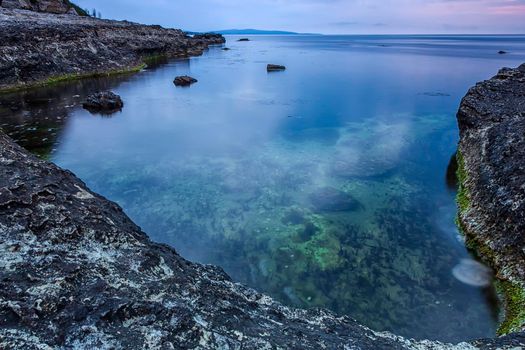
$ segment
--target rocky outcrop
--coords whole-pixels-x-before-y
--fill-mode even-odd
[[[103,91],[90,95],[83,104],[83,107],[91,112],[99,112],[106,113],[110,114],[119,110],[121,110],[124,104],[121,97],[110,91]]]
[[[122,21],[101,20],[89,17],[51,14],[0,8],[0,91],[27,87],[75,78],[139,70],[148,58],[157,56],[184,57],[199,55],[210,45],[224,43],[225,39],[220,35],[215,34],[188,36],[180,30],[163,28],[159,26],[148,26]]]
[[[267,66],[267,70],[268,72],[277,71],[282,71],[286,69],[286,67],[282,65],[272,64],[268,64]]]
[[[0,7],[11,9],[19,9],[58,14],[69,14],[78,15],[78,13],[70,2],[66,0],[0,0]]]
[[[458,115],[460,138],[458,154],[460,189],[458,200],[460,208],[459,221],[472,247],[488,262],[493,266],[500,281],[500,290],[505,294],[507,317],[501,328],[502,333],[525,329],[525,130],[525,64],[516,69],[503,68],[493,79],[479,83],[469,91],[462,101]]]
[[[190,85],[195,83],[199,81],[198,80],[192,77],[188,76],[179,76],[174,79],[174,84],[177,86],[190,86]]]
[[[120,207],[91,191],[71,173],[29,154],[0,132],[0,349],[219,349],[420,349],[510,349],[525,344],[525,336],[521,334],[469,344],[450,345],[427,341],[421,342],[410,341],[387,333],[378,333],[359,325],[348,317],[339,317],[325,310],[301,310],[283,306],[267,296],[233,282],[220,268],[195,264],[185,260],[168,246],[154,243],[125,215]]]

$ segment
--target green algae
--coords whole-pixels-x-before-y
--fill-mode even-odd
[[[504,304],[504,316],[498,328],[498,335],[504,335],[522,330],[525,326],[525,286],[508,280],[498,279],[495,282],[496,290]],[[471,196],[466,185],[468,178],[463,156],[458,149],[456,157],[458,162],[457,173],[459,186],[457,195],[458,215],[456,222],[460,231],[467,237],[466,242],[468,248],[481,258],[490,263],[495,260],[495,254],[489,245],[477,239],[474,235],[470,234],[461,220],[461,216],[465,214],[471,206]]]
[[[108,77],[117,75],[137,73],[146,67],[146,63],[142,63],[132,67],[103,72],[74,73],[52,76],[41,81],[26,84],[22,84],[0,89],[0,94],[6,94],[20,91],[29,90],[55,85],[60,83],[83,79],[102,77]]]
[[[460,213],[464,213],[469,209],[471,196],[466,186],[467,178],[468,180],[463,156],[459,149],[456,155],[456,159],[458,164],[457,171],[457,175],[459,186],[457,197],[457,201]]]
[[[498,291],[503,297],[505,308],[505,317],[498,330],[498,335],[505,335],[510,333],[522,331],[525,327],[525,287],[522,285],[514,282],[500,280],[495,284]]]

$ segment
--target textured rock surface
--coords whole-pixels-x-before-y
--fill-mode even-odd
[[[192,77],[188,76],[179,76],[174,79],[174,84],[177,86],[188,86],[197,82],[198,82],[198,80]]]
[[[122,21],[101,20],[88,17],[52,14],[0,8],[0,90],[36,85],[40,83],[80,76],[85,76],[132,70],[138,68],[147,57],[162,55],[173,57],[183,57],[199,55],[211,44],[220,44],[225,42],[223,36],[210,34],[190,37],[180,30],[166,29],[159,26],[148,26]]]
[[[170,247],[154,243],[113,203],[92,192],[71,173],[30,155],[0,132],[0,349],[182,349],[186,348],[261,349],[267,348],[308,349],[475,349],[471,344],[448,345],[432,342],[413,342],[385,333],[377,333],[359,325],[348,317],[338,317],[324,310],[301,310],[284,307],[266,296],[232,282],[220,268],[190,263],[183,259]],[[509,337],[478,342],[476,346],[484,349],[511,348],[525,343],[524,335],[515,334]]]
[[[461,213],[461,220],[467,231],[476,235],[475,239],[494,252],[493,263],[501,276],[525,282],[525,64],[517,69],[503,69],[492,79],[478,84],[470,90],[463,100],[458,115],[461,140],[459,149],[462,155],[467,178],[464,185],[469,197],[469,208]]]
[[[45,12],[59,14],[77,14],[69,2],[64,0],[0,0],[0,6],[5,8],[14,9],[21,9],[41,12]]]
[[[102,112],[109,113],[117,111],[121,109],[124,105],[121,97],[110,91],[103,91],[90,95],[83,104],[83,107],[88,110],[94,112]]]

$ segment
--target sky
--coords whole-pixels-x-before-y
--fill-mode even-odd
[[[249,28],[330,34],[471,34],[525,34],[525,0],[183,0],[75,0],[81,8],[94,9],[102,13],[103,18],[122,19],[149,24],[159,24],[166,27],[180,28],[189,31],[209,31],[227,29]]]

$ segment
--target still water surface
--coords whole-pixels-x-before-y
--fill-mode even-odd
[[[458,140],[455,114],[461,98],[471,85],[494,74],[501,66],[516,66],[525,60],[525,37],[516,36],[500,37],[402,36],[254,36],[250,42],[236,42],[237,37],[228,37],[229,52],[215,46],[200,58],[169,61],[132,76],[86,80],[0,97],[0,127],[28,149],[74,172],[93,189],[118,203],[155,240],[173,245],[184,257],[195,261],[220,265],[236,280],[264,291],[286,304],[307,307],[323,307],[348,315],[377,330],[388,330],[411,337],[455,341],[495,335],[498,312],[493,291],[483,267],[473,262],[454,223],[455,208],[453,179],[446,180],[447,167]],[[125,109],[110,117],[91,114],[80,107],[87,93],[110,88],[124,98]],[[175,75],[192,75],[200,81],[189,88],[176,88],[172,82]],[[265,69],[267,62],[287,65],[287,71],[268,74]],[[499,56],[499,50],[510,52]]]

